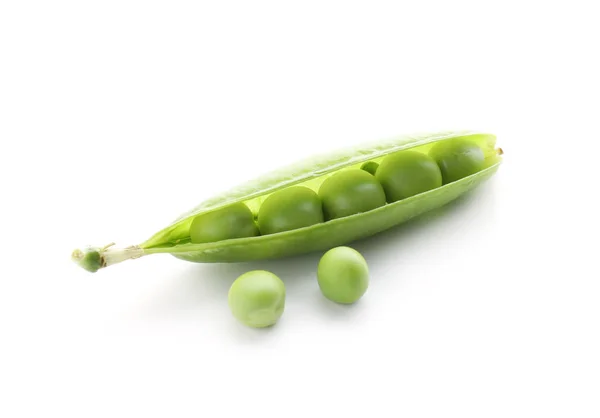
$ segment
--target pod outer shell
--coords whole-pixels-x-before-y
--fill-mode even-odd
[[[315,251],[322,251],[337,246],[344,245],[356,240],[374,235],[426,212],[444,205],[473,189],[493,175],[498,170],[499,162],[477,173],[436,189],[366,212],[304,228],[271,235],[237,239],[207,244],[182,244],[168,248],[151,248],[144,250],[148,253],[167,252],[180,259],[193,262],[215,263],[240,262],[265,259],[273,259]]]

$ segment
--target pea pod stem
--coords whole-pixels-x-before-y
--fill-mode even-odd
[[[110,266],[127,260],[139,258],[145,254],[144,250],[137,246],[131,246],[123,248],[115,246],[114,242],[103,247],[89,247],[74,250],[71,257],[73,261],[86,270],[91,272],[95,272],[102,268]]]

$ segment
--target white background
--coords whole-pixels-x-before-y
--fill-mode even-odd
[[[0,415],[4,417],[99,417],[270,416],[537,417],[598,417],[600,413],[600,287],[598,269],[598,190],[600,83],[598,15],[590,1],[315,2],[253,1],[7,1],[0,4],[1,278]],[[280,261],[232,265],[193,265],[166,255],[143,258],[90,275],[70,262],[69,255],[77,245],[140,242],[200,201],[257,175],[317,153],[400,134],[446,129],[477,129],[495,133],[507,155],[497,176],[462,200],[408,224],[352,245],[364,254],[371,268],[371,286],[362,300],[351,308],[334,305],[320,296],[315,277],[318,253]],[[251,330],[233,321],[227,306],[227,289],[239,274],[257,268],[272,270],[285,281],[288,296],[285,314],[275,328]]]

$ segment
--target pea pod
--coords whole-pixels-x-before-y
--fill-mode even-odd
[[[104,247],[90,247],[73,251],[72,258],[86,270],[94,272],[101,268],[127,260],[158,253],[168,253],[180,259],[193,262],[240,262],[284,257],[307,252],[325,250],[376,234],[433,209],[440,207],[468,192],[493,175],[501,163],[501,150],[495,148],[496,137],[492,134],[470,131],[457,131],[421,135],[405,136],[372,143],[318,157],[272,172],[208,200],[177,218],[174,222],[138,245],[122,248],[111,245]],[[398,151],[409,150],[428,153],[432,147],[446,141],[468,141],[482,149],[484,162],[479,171],[431,190],[366,211],[291,230],[263,235],[238,237],[212,242],[192,242],[190,235],[190,226],[197,217],[229,207],[235,204],[244,203],[256,217],[261,205],[272,193],[293,186],[305,186],[317,192],[322,183],[329,177],[345,169],[359,169],[367,162],[380,163],[385,157]]]

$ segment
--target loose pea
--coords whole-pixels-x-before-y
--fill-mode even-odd
[[[337,303],[350,304],[355,302],[362,297],[368,288],[369,280],[368,266],[365,260],[361,254],[352,248],[341,246],[332,249],[326,252],[321,259],[318,265],[317,276],[319,286],[324,296],[329,299]]]
[[[482,149],[475,143],[466,139],[454,139],[456,140],[443,141],[435,145],[428,154],[432,156],[440,168],[444,184],[453,182],[482,170],[485,166],[485,157]]]
[[[380,183],[370,174],[365,171],[358,169],[349,169],[333,175],[325,180],[322,184],[319,190],[319,197],[322,199],[325,218],[329,220],[348,216],[359,213],[366,212],[379,207],[385,205],[386,201],[384,191]]]
[[[261,328],[270,326],[276,323],[283,313],[285,305],[285,286],[281,279],[271,272],[260,270],[244,273],[235,280],[230,289],[228,295],[228,303],[233,316],[242,323],[250,327]]]
[[[294,186],[274,193],[267,198],[262,204],[260,208],[257,221],[260,232],[264,235],[301,228],[324,222],[321,201],[315,192],[307,187],[299,186]]]
[[[192,222],[190,228],[190,236],[192,243],[201,243],[214,242],[236,238],[250,237],[258,235],[258,230],[254,221],[252,212],[245,204],[240,202],[215,211],[197,216]]]
[[[361,170],[363,170],[371,174],[371,175],[375,175],[377,170],[379,166],[379,164],[373,161],[368,161],[361,165]]]
[[[442,176],[439,167],[433,159],[425,154],[413,151],[401,151],[384,158],[376,174],[376,178],[382,185],[386,195],[387,199],[390,203],[413,196],[441,186],[442,184]]]

